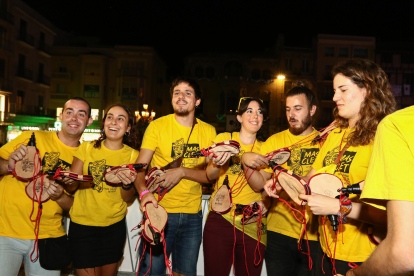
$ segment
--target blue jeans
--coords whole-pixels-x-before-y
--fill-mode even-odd
[[[202,213],[200,210],[197,214],[175,213],[168,213],[168,221],[164,231],[166,246],[167,246],[166,251],[168,255],[172,252],[172,270],[174,272],[188,276],[196,275],[199,250],[202,238]],[[157,276],[165,275],[166,269],[164,251],[163,245],[151,246],[151,257],[150,252],[149,243],[144,240],[140,243],[139,254],[142,257],[143,243],[146,243],[146,249],[144,253],[144,258],[141,262],[138,275],[145,275],[150,268],[148,275]],[[150,257],[151,259],[151,269],[150,266]]]
[[[60,276],[60,270],[46,270],[41,267],[38,259],[33,263],[30,259],[30,255],[33,249],[35,239],[20,239],[0,236],[0,276],[11,276],[18,275],[21,265],[23,259],[24,263],[25,275],[30,276]],[[34,258],[36,256],[36,252],[33,255]]]

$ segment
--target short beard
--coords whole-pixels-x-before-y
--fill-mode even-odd
[[[312,117],[309,113],[308,115],[301,123],[302,126],[297,128],[293,127],[289,124],[289,130],[292,134],[297,136],[298,135],[302,134],[312,123]]]
[[[190,112],[187,110],[174,110],[175,115],[179,116],[180,117],[184,117],[188,116]]]

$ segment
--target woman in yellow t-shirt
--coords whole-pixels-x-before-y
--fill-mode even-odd
[[[218,179],[216,189],[212,195],[212,199],[222,184],[227,174],[230,188],[237,182],[232,191],[232,200],[233,206],[229,212],[222,215],[210,210],[205,226],[203,235],[204,263],[205,275],[229,275],[234,256],[235,275],[260,275],[264,256],[266,241],[266,219],[244,226],[244,235],[240,215],[234,218],[235,204],[249,205],[257,202],[261,208],[262,213],[266,213],[270,201],[264,204],[260,191],[254,191],[247,183],[243,174],[243,169],[240,160],[244,152],[253,152],[260,153],[261,143],[265,140],[261,132],[265,108],[261,100],[254,98],[246,98],[240,102],[237,118],[239,125],[239,132],[217,134],[215,143],[227,140],[237,140],[241,146],[241,153],[232,157],[227,153],[220,154],[215,158],[211,158],[206,170],[209,179]],[[260,244],[257,253],[256,248],[258,242],[257,223],[259,223],[261,234]],[[232,249],[235,242],[235,250]]]
[[[338,176],[342,181],[344,186],[355,184],[365,179],[366,174],[371,154],[374,137],[379,123],[384,117],[395,110],[395,101],[386,75],[380,67],[371,61],[354,59],[337,64],[332,70],[334,94],[333,99],[337,106],[333,111],[337,127],[329,135],[305,179],[309,179],[314,173],[325,172]],[[352,204],[343,205],[340,212],[340,203],[339,199],[313,194],[311,195],[300,195],[307,203],[314,214],[319,216],[319,237],[321,248],[317,255],[315,275],[345,274],[350,268],[349,263],[360,264],[366,260],[375,248],[374,244],[370,242],[368,235],[369,224],[386,225],[386,216],[381,214],[378,209],[362,203],[357,195],[348,195]],[[334,241],[335,234],[326,215],[337,215],[343,224],[338,227],[336,244]],[[327,274],[322,273],[322,261],[324,253],[328,256],[323,262],[323,269]],[[272,197],[268,183],[265,188]],[[348,203],[348,199],[342,201]],[[333,263],[330,258],[335,259]]]
[[[132,182],[136,179],[136,174],[120,172],[116,175],[122,180],[122,185],[111,185],[105,182],[103,175],[104,171],[108,168],[121,165],[134,163],[138,156],[138,150],[140,143],[138,131],[134,126],[135,118],[129,108],[121,104],[115,104],[109,108],[102,119],[101,132],[100,138],[95,141],[82,143],[74,157],[71,172],[93,176],[93,182],[83,183],[79,185],[74,197],[74,202],[70,212],[69,243],[74,266],[78,275],[115,275],[118,268],[118,263],[123,255],[123,249],[126,237],[125,217],[127,208],[126,202],[132,198],[135,192]]]

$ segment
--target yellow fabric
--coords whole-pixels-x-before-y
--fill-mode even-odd
[[[146,130],[141,148],[148,149],[155,152],[151,161],[151,167],[163,167],[177,159],[183,154],[184,148],[190,134],[191,127],[185,127],[179,124],[175,118],[175,114],[171,114],[160,118],[150,123]],[[197,213],[201,208],[201,202],[202,188],[199,182],[183,179],[171,190],[164,196],[160,203],[169,213]],[[182,163],[181,167],[200,169],[204,169],[205,165],[205,157],[195,158],[187,158],[190,154],[198,152],[203,148],[211,146],[216,134],[214,127],[197,119],[197,124],[195,125],[188,144],[187,150]]]
[[[241,142],[240,137],[238,132],[231,133],[224,133],[218,134],[214,141],[216,143],[228,140],[234,140],[240,143],[241,149],[239,154],[231,157],[228,163],[221,168],[219,178],[217,182],[214,186],[214,191],[210,199],[210,211],[211,209],[211,201],[220,187],[221,187],[227,174],[229,181],[229,186],[233,188],[232,200],[233,206],[231,210],[226,214],[222,215],[225,219],[233,224],[234,213],[235,205],[238,204],[247,205],[253,202],[262,200],[261,193],[253,191],[246,181],[243,172],[241,162],[241,156],[246,152],[253,152],[260,153],[262,142],[256,140],[253,149],[253,145],[245,145]],[[257,222],[244,226],[244,233],[257,240],[258,239],[257,230]],[[266,234],[266,218],[262,218],[261,225],[262,232],[261,241],[266,246],[267,235]],[[243,232],[243,226],[240,222],[243,215],[236,216],[236,228]],[[239,183],[233,187],[236,182]],[[239,184],[243,184],[242,188]]]
[[[21,182],[10,173],[6,173],[0,182],[0,235],[3,236],[22,239],[35,239],[34,229],[35,223],[30,221],[29,217],[32,210],[32,201],[26,194],[25,189],[27,182]],[[36,145],[40,153],[42,160],[43,171],[55,169],[60,167],[64,170],[69,169],[73,159],[73,155],[76,151],[78,147],[68,147],[59,140],[55,132],[51,132],[35,131]],[[62,209],[54,200],[49,200],[43,203],[43,208],[40,222],[39,239],[60,237],[66,234],[62,225]],[[4,159],[8,160],[10,154],[23,143],[27,144],[33,131],[26,131],[4,146],[0,150],[0,157]],[[35,209],[32,218],[35,219],[37,214],[37,203],[34,203]]]
[[[119,185],[108,185],[104,180],[104,171],[111,167],[134,163],[138,156],[139,152],[126,145],[120,150],[111,150],[105,147],[104,142],[101,143],[101,149],[94,148],[94,142],[84,142],[79,148],[74,156],[83,161],[83,174],[93,176],[92,188],[78,189],[75,194],[74,203],[70,211],[71,220],[79,224],[90,226],[108,226],[120,221],[125,217],[127,206],[126,202],[122,199],[121,194],[122,187]]]
[[[341,158],[340,165],[340,171],[338,171],[335,162],[339,154],[339,149],[342,140],[342,149],[345,145],[347,136],[352,132],[349,129],[340,131],[338,128],[331,132],[322,148],[312,167],[318,172],[324,172],[333,173],[343,181],[344,186],[355,184],[365,179],[372,150],[372,144],[366,146],[350,147],[347,149]],[[375,245],[371,243],[368,237],[368,224],[353,220],[348,218],[348,222],[342,225],[342,232],[339,225],[338,240],[336,247],[335,259],[350,262],[363,262],[368,258],[375,248]],[[319,223],[319,229],[320,241],[323,251],[329,255],[324,232],[327,236],[327,240],[330,245],[330,252],[334,252],[335,243],[332,243],[334,237],[334,233],[328,219],[324,216],[325,224],[325,231],[322,222],[322,216],[320,216]],[[351,202],[360,202],[358,195],[350,195]]]
[[[268,223],[267,230],[275,232],[297,239],[299,239],[303,229],[303,225],[297,221],[292,213],[292,210],[284,203],[278,200],[274,200],[268,215]],[[309,171],[319,152],[319,144],[311,145],[311,143],[296,146],[291,149],[291,159],[281,166],[292,171],[296,174],[302,177],[306,176]],[[289,130],[285,130],[274,135],[268,138],[266,142],[262,145],[261,152],[262,156],[268,153],[281,148],[288,147],[306,138],[306,136],[298,136],[291,134]],[[314,241],[318,241],[317,224],[317,220],[306,205],[306,208],[305,216],[307,220],[307,231],[308,239]],[[291,206],[296,209],[301,210],[301,207],[295,204],[289,197],[286,192],[282,191],[280,197],[290,203]],[[265,171],[270,173],[274,173],[270,168],[266,168]],[[301,219],[300,215],[296,214],[299,219]],[[316,134],[316,130],[314,130],[313,134]],[[312,136],[310,138],[305,140],[306,141],[310,140]]]
[[[382,120],[378,127],[365,183],[361,197],[363,201],[378,208],[385,209],[387,200],[393,200],[414,201],[414,187],[413,183],[414,175],[414,106],[402,109],[388,116]],[[375,201],[379,204],[372,203],[372,199],[380,199],[382,202]]]

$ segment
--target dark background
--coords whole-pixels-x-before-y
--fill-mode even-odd
[[[60,29],[80,35],[101,37],[103,44],[151,46],[157,50],[169,67],[168,74],[172,76],[182,73],[184,57],[195,52],[259,52],[273,47],[279,33],[284,33],[287,46],[311,46],[312,37],[318,34],[328,34],[370,36],[376,37],[377,41],[412,42],[414,38],[413,22],[414,18],[414,1],[331,1],[327,2],[317,1],[225,1],[154,1],[126,0],[112,1],[84,0],[22,0]]]

